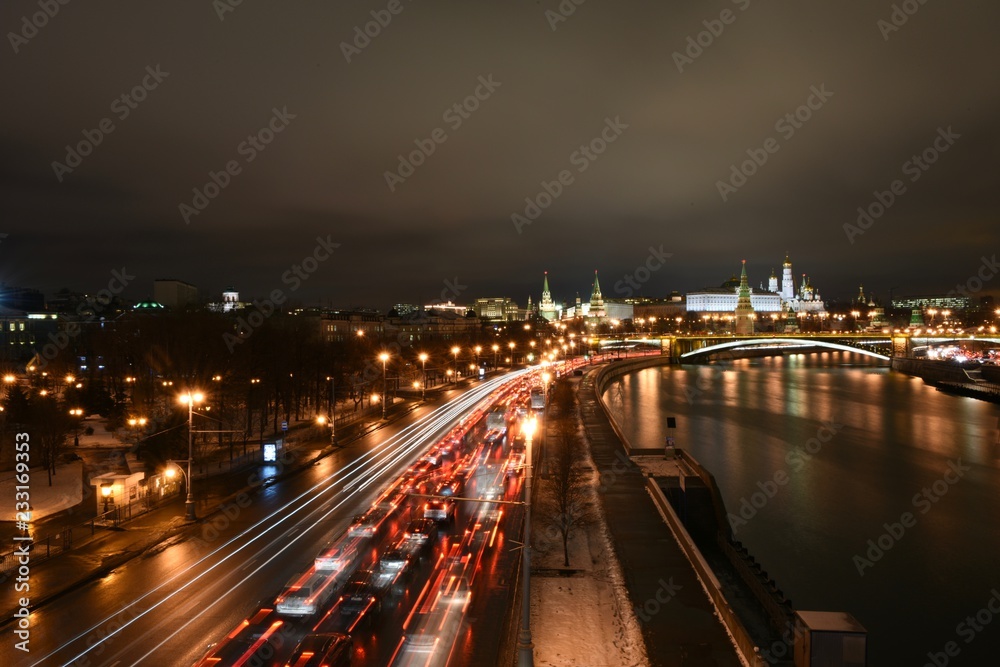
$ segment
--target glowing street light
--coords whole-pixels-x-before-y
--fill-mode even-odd
[[[145,426],[147,423],[147,419],[144,417],[140,417],[136,418],[134,417],[128,419],[128,423],[133,431],[133,435],[135,439],[135,445],[137,448],[139,443],[138,434],[138,429]]]
[[[498,352],[500,348],[498,344],[493,344],[492,349],[494,352],[494,371],[496,371],[498,367]]]
[[[387,362],[391,356],[387,353],[384,352],[379,355],[379,359],[383,362],[383,390],[382,394],[383,398],[382,409],[382,418],[385,419],[387,415],[387,401],[383,399],[387,398]]]
[[[457,346],[452,346],[451,351],[454,356],[454,380],[457,385],[457,379],[458,375],[457,370],[457,357],[461,349]]]
[[[79,446],[79,421],[83,415],[83,410],[79,408],[69,409],[69,415],[75,418],[74,423],[74,446]]]
[[[193,521],[197,519],[193,495],[192,480],[193,438],[193,405],[204,401],[204,395],[199,392],[190,392],[180,396],[178,400],[188,406],[188,447],[187,472],[186,478],[187,492],[185,505],[186,519]]]
[[[425,400],[426,394],[426,362],[429,358],[427,353],[420,353],[418,357],[422,364],[422,381],[421,386],[422,390],[421,395],[422,400]]]

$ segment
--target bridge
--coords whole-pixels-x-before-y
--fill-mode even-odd
[[[616,339],[612,336],[601,341],[602,346],[659,345],[665,354],[678,362],[694,362],[720,356],[740,356],[740,353],[756,350],[771,350],[775,352],[813,350],[817,348],[857,353],[888,362],[893,357],[913,357],[914,352],[944,345],[966,345],[982,342],[1000,344],[1000,337],[978,337],[974,335],[918,336],[907,333],[835,332],[809,332],[811,333],[738,335],[722,334],[645,336],[641,338],[630,336]]]

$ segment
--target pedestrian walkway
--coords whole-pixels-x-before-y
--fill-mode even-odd
[[[596,373],[592,370],[582,378],[573,377],[567,382],[577,394],[579,402],[579,417],[591,449],[591,455],[600,477],[599,498],[635,612],[640,621],[650,664],[663,667],[700,666],[738,667],[741,663],[734,645],[685,555],[648,495],[642,471],[632,463],[598,401],[594,383]]]

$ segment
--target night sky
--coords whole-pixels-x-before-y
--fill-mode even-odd
[[[1000,267],[981,268],[1000,248],[998,231],[1000,6],[995,0],[905,1],[894,17],[891,2],[767,3],[760,0],[667,3],[596,0],[555,2],[303,1],[68,3],[46,18],[38,0],[7,0],[0,8],[4,39],[0,57],[4,94],[0,127],[0,281],[9,285],[97,292],[124,266],[134,278],[125,296],[147,297],[154,278],[178,277],[214,295],[230,284],[247,297],[280,289],[302,303],[344,307],[484,296],[538,297],[544,269],[558,301],[588,294],[594,269],[599,270],[605,297],[626,296],[622,278],[647,263],[651,250],[671,254],[635,294],[654,296],[718,284],[737,271],[744,257],[755,286],[790,253],[796,275],[806,272],[825,299],[853,296],[860,282],[878,295],[947,291],[986,274],[984,293],[1000,291]],[[297,289],[281,276],[317,248],[317,236],[341,245]],[[898,179],[895,201],[865,229],[844,229]],[[182,212],[230,161],[235,173],[198,214]],[[419,149],[416,142],[435,147],[410,174],[399,158]],[[531,224],[515,225],[512,215],[526,216],[526,197],[548,205]],[[731,173],[754,155],[767,157],[742,184]],[[101,140],[77,163],[66,149],[87,141],[84,132]],[[267,145],[247,141],[270,124],[275,131]],[[910,160],[926,151],[935,163],[919,166]],[[139,101],[120,97],[146,82]],[[594,140],[600,155],[580,151]]]

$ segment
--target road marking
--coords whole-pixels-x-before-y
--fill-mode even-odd
[[[253,565],[257,560],[257,558],[254,558],[246,563],[246,565],[239,569],[242,571],[245,570]]]

